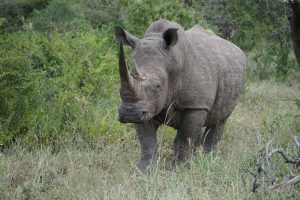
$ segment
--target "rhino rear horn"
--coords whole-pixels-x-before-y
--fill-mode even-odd
[[[119,26],[115,26],[115,36],[117,40],[125,45],[128,45],[132,47],[133,48],[135,48],[137,45],[139,41],[139,39],[123,29],[123,28]]]

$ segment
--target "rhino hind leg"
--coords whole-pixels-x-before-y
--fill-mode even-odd
[[[223,134],[224,128],[227,118],[224,119],[219,121],[218,122],[218,123],[214,125],[206,127],[203,135],[202,136],[197,138],[197,143],[199,143],[203,145],[203,148],[204,152],[208,153],[212,151],[212,150],[216,148],[218,142],[222,136]]]

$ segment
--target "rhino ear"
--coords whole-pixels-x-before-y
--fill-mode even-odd
[[[163,34],[163,38],[165,42],[165,47],[168,48],[169,48],[175,45],[178,41],[178,36],[177,32],[178,28],[170,28],[166,30]]]
[[[136,47],[138,42],[139,42],[139,39],[132,35],[126,31],[121,27],[119,26],[115,26],[115,36],[118,41],[123,43],[123,44],[131,46],[133,48],[135,48]]]

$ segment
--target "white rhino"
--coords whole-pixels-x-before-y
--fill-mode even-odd
[[[143,39],[139,39],[117,26],[115,28],[115,35],[120,43],[119,62],[119,69],[121,81],[120,93],[122,100],[119,110],[119,120],[124,123],[134,123],[140,140],[141,148],[141,159],[138,165],[139,169],[145,171],[155,158],[157,147],[156,131],[162,123],[177,128],[177,134],[174,141],[174,166],[188,159],[194,147],[202,144],[205,151],[210,151],[216,144],[223,132],[225,122],[237,104],[239,97],[242,92],[245,78],[246,58],[242,50],[232,43],[223,39],[199,26],[195,26],[186,31],[176,23],[165,20],[160,20],[151,24],[146,31]],[[126,63],[123,50],[123,44],[132,46],[132,68],[129,73]],[[204,134],[201,128],[205,127]]]

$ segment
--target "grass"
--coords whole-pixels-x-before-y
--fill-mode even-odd
[[[170,170],[172,155],[172,140],[175,135],[175,130],[165,127],[160,128],[158,136],[160,145],[156,170],[151,173],[141,173],[137,171],[135,165],[139,157],[139,145],[133,129],[130,125],[124,125],[124,134],[113,142],[108,142],[103,138],[96,139],[93,143],[86,145],[79,137],[77,142],[72,144],[62,144],[61,151],[53,153],[51,149],[47,147],[29,151],[17,144],[0,155],[0,199],[278,199],[295,198],[300,195],[300,186],[291,189],[281,190],[270,190],[268,184],[262,183],[259,193],[253,194],[251,190],[253,177],[249,172],[255,170],[256,159],[258,150],[256,132],[260,132],[263,142],[267,143],[270,139],[274,139],[273,146],[291,147],[287,151],[293,152],[291,145],[293,136],[300,133],[300,122],[299,113],[300,109],[295,102],[299,98],[300,84],[292,82],[286,83],[280,83],[270,80],[271,81],[251,82],[247,83],[243,97],[226,125],[223,139],[220,141],[218,150],[207,155],[197,152],[191,161],[190,169],[181,166],[175,171]],[[286,173],[293,171],[287,164],[280,164],[280,158],[274,158],[279,162],[275,162],[279,183]]]

